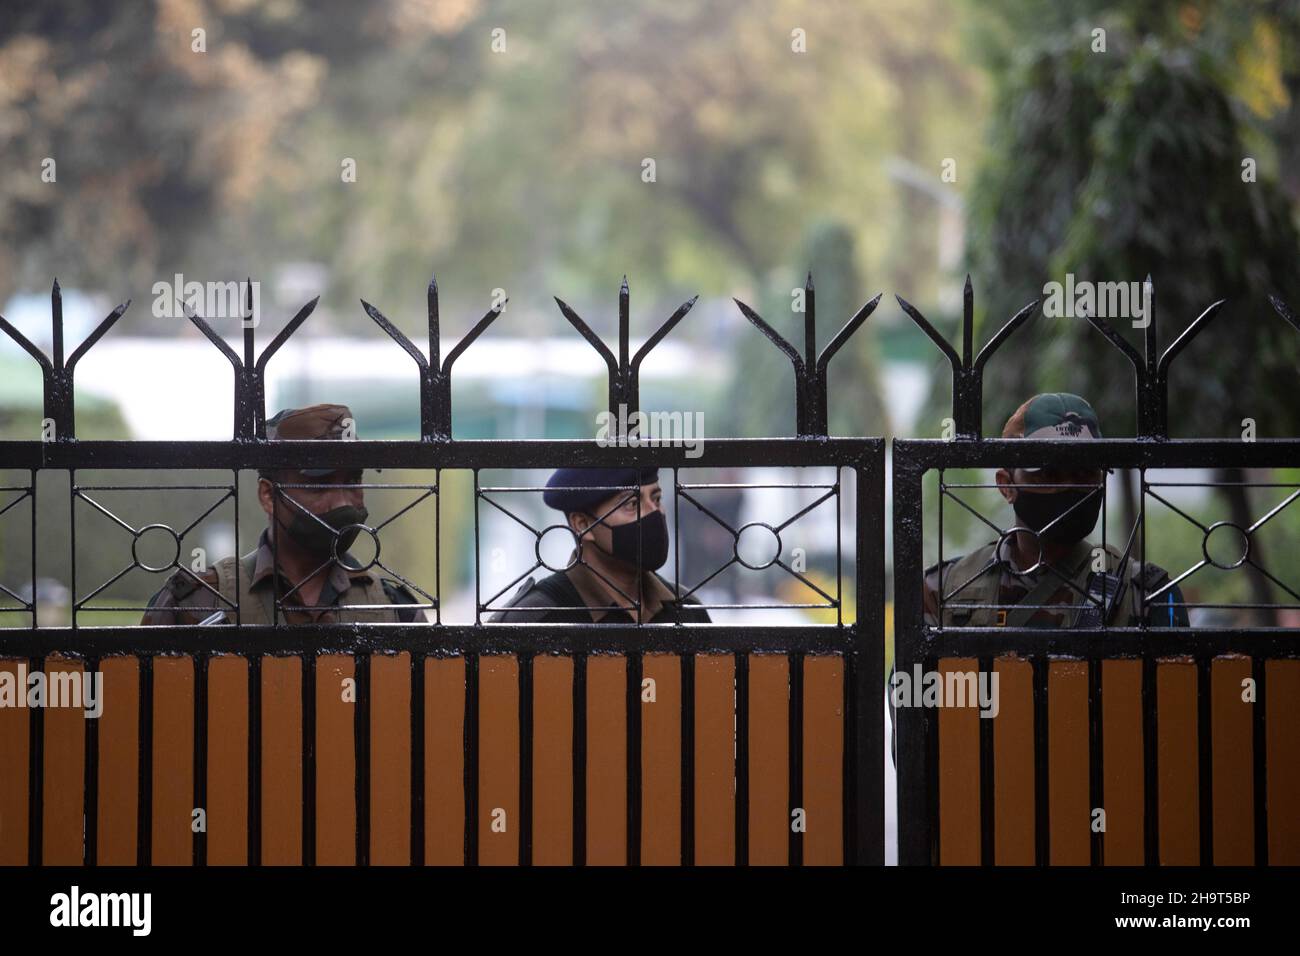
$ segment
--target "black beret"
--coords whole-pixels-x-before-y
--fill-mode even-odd
[[[619,492],[620,488],[650,484],[658,480],[658,468],[622,468],[562,468],[555,471],[548,480],[546,489],[543,493],[543,500],[545,504],[566,514],[577,511],[588,511]]]

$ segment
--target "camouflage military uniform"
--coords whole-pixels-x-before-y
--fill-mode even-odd
[[[265,529],[256,550],[238,560],[226,557],[214,567],[197,574],[183,570],[176,571],[150,600],[142,625],[218,623],[235,623],[236,616],[232,604],[239,603],[241,624],[273,624],[273,584],[283,596],[294,586],[283,574],[274,573],[274,552]],[[427,620],[422,609],[402,606],[419,603],[404,585],[357,567],[358,562],[346,553],[341,558],[349,567],[334,562],[327,571],[317,605],[396,605],[392,608],[302,610],[298,593],[283,597],[278,622],[290,624],[311,623],[408,622]]]
[[[940,592],[943,594],[943,625],[976,627],[1009,626],[1055,628],[1135,625],[1143,620],[1142,596],[1160,590],[1170,579],[1165,569],[1129,558],[1121,570],[1122,553],[1108,545],[1104,551],[1086,540],[1076,545],[1056,569],[1059,575],[1044,567],[1029,575],[1015,573],[1005,562],[992,563],[997,542],[992,542],[966,556],[926,569],[923,588],[924,619],[927,626],[939,625]],[[1144,622],[1151,626],[1189,626],[1184,598],[1176,585],[1149,601]]]

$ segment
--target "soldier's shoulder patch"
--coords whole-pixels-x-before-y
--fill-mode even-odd
[[[415,604],[420,602],[405,585],[392,579],[380,577],[380,581],[383,589],[390,602],[396,604]]]
[[[216,588],[218,579],[215,570],[209,569],[202,572],[194,572],[178,569],[167,580],[164,585],[164,590],[168,592],[174,601],[181,601],[188,597],[200,588],[200,579],[211,587]]]
[[[1162,584],[1170,578],[1169,573],[1163,568],[1156,564],[1148,562],[1144,564],[1138,564],[1135,578],[1143,588],[1149,590]]]

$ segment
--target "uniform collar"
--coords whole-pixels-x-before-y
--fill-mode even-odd
[[[588,608],[594,622],[598,623],[617,611],[609,609],[613,602],[599,576],[584,564],[576,563],[565,572]],[[657,616],[663,608],[675,604],[676,596],[654,572],[643,571],[642,596],[643,620],[648,621]],[[632,610],[616,609],[621,613],[632,616]],[[636,599],[636,594],[629,594],[631,598]]]
[[[368,582],[374,579],[371,572],[360,567],[359,563],[349,552],[344,552],[339,562],[331,562],[327,575],[327,580],[336,594],[341,594],[348,590],[354,582]],[[268,529],[263,529],[259,537],[254,562],[254,568],[249,588],[257,588],[271,577],[275,564],[274,549],[269,539]]]

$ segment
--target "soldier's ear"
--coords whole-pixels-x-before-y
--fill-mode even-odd
[[[1003,468],[996,471],[995,476],[995,481],[998,486],[999,492],[1008,503],[1013,503],[1018,493],[1018,489],[1013,486],[1014,477],[1009,470]]]
[[[258,482],[258,500],[265,513],[270,516],[273,512],[274,508],[275,491],[271,479],[263,475],[259,475]]]
[[[570,526],[574,533],[580,536],[594,523],[592,516],[582,512],[571,512],[567,517]]]

